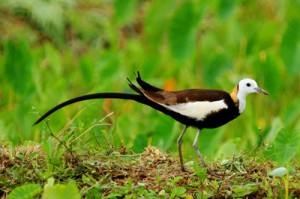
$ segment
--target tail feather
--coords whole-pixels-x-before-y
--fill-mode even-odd
[[[191,123],[187,123],[188,121],[192,122],[192,120],[187,120],[187,117],[184,116],[154,102],[149,99],[143,95],[136,94],[118,93],[94,93],[96,94],[91,94],[78,97],[68,100],[60,104],[59,104],[51,109],[39,118],[33,125],[39,124],[42,121],[50,115],[56,111],[68,105],[78,102],[87,100],[98,99],[106,99],[104,98],[119,99],[132,100],[142,104],[144,104],[153,108],[163,113],[172,117],[176,120],[180,122],[189,126],[195,126],[195,124]]]
[[[153,86],[147,83],[142,80],[139,72],[137,72],[137,76],[136,80],[138,83],[142,88],[142,89],[139,88],[135,85],[128,79],[129,83],[129,85],[132,89],[138,93],[139,94],[117,93],[111,93],[113,92],[105,93],[98,93],[80,96],[66,101],[54,107],[40,117],[33,125],[35,125],[39,123],[56,111],[68,105],[78,102],[87,100],[98,99],[103,99],[107,98],[116,99],[121,99],[132,100],[151,107],[170,116],[179,121],[181,121],[182,117],[180,114],[174,112],[154,102],[149,99],[144,95],[143,90],[148,91],[156,92],[158,91],[162,91],[162,89]]]
[[[144,90],[149,91],[155,92],[160,91],[164,90],[151,85],[148,83],[142,80],[142,79],[139,72],[137,72],[137,76],[136,80],[137,82]]]
[[[133,100],[143,104],[149,105],[149,100],[145,97],[141,95],[136,94],[118,93],[94,93],[96,94],[91,94],[78,97],[68,100],[54,107],[40,117],[33,125],[35,125],[39,123],[56,111],[68,105],[78,102],[87,100],[98,99],[108,98],[117,99],[124,99]]]
[[[142,95],[144,95],[140,88],[139,88],[131,82],[129,78],[127,78],[128,82],[128,84],[130,87],[132,89],[138,93]]]

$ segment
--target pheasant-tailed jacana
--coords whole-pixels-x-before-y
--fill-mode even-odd
[[[140,74],[138,73],[136,80],[141,88],[139,88],[128,79],[129,85],[138,94],[118,93],[98,93],[86,95],[74,98],[64,102],[52,108],[38,119],[34,124],[35,125],[39,123],[51,114],[61,108],[76,102],[93,99],[109,98],[126,99],[135,101],[149,106],[170,116],[185,126],[178,139],[177,144],[181,166],[181,170],[185,171],[184,167],[181,148],[182,138],[188,127],[192,126],[198,129],[196,136],[193,143],[193,147],[204,166],[207,167],[207,164],[198,149],[198,140],[202,129],[207,128],[215,128],[223,125],[236,118],[244,111],[246,104],[246,96],[251,93],[258,93],[269,94],[265,90],[261,89],[253,79],[242,79],[233,89],[230,93],[220,90],[198,89],[191,89],[179,91],[167,91],[153,86],[142,80]]]

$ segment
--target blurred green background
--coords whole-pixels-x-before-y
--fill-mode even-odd
[[[262,0],[258,1],[236,0],[189,1],[179,0],[89,0],[85,1],[59,0],[8,0],[0,2],[0,141],[17,145],[32,141],[39,143],[49,136],[49,130],[44,123],[31,127],[38,117],[37,112],[42,114],[60,102],[81,95],[98,92],[134,92],[128,87],[126,78],[134,80],[133,72],[140,71],[143,79],[152,84],[166,89],[177,90],[192,88],[212,88],[230,91],[239,80],[246,77],[254,78],[261,87],[270,92],[270,96],[252,95],[248,97],[246,110],[239,118],[220,128],[202,131],[198,147],[208,159],[240,153],[244,149],[260,146],[265,142],[276,145],[276,140],[282,131],[283,140],[296,140],[294,152],[299,152],[300,104],[300,0]],[[72,123],[69,127],[70,134],[78,136],[110,112],[115,113],[103,122],[111,124],[96,127],[83,135],[76,143],[84,150],[92,146],[125,146],[139,153],[149,144],[176,153],[176,140],[184,126],[148,107],[129,101],[107,100],[96,100],[80,103],[64,108],[51,116],[49,124],[54,134],[58,135],[63,126],[81,110],[85,109]],[[183,141],[184,153],[187,160],[196,157],[191,146],[197,129],[190,128]]]

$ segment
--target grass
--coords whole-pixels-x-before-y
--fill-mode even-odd
[[[178,154],[165,152],[153,146],[146,147],[142,153],[136,153],[124,146],[116,148],[112,145],[101,145],[84,149],[80,146],[71,144],[77,141],[82,142],[93,127],[103,124],[103,119],[86,130],[74,140],[72,136],[65,137],[66,134],[72,134],[72,123],[80,113],[62,128],[58,136],[51,136],[41,144],[32,142],[14,148],[8,143],[2,143],[0,165],[0,188],[1,198],[14,198],[14,194],[19,193],[24,197],[30,194],[41,197],[46,198],[59,190],[63,193],[65,188],[65,194],[70,194],[70,186],[73,185],[74,197],[89,198],[136,198],[140,197],[151,198],[215,198],[228,197],[251,198],[261,198],[265,197],[274,198],[282,197],[289,198],[300,197],[299,181],[300,177],[300,167],[296,164],[291,164],[287,174],[271,176],[270,172],[277,168],[277,164],[264,158],[263,153],[269,149],[263,145],[230,159],[217,159],[208,163],[213,173],[209,173],[195,160],[186,163],[187,172],[180,171]],[[55,198],[60,197],[56,194]]]
[[[72,155],[66,151],[58,161],[48,157],[40,144],[31,143],[29,146],[22,146],[14,149],[3,145],[1,151],[2,155],[0,165],[1,198],[5,198],[12,190],[21,185],[29,183],[33,184],[37,184],[42,187],[51,179],[55,179],[55,184],[66,184],[71,180],[75,181],[77,187],[77,191],[82,198],[92,198],[96,197],[100,198],[135,198],[139,197],[170,198],[176,197],[193,198],[215,198],[226,197],[259,198],[267,197],[272,198],[282,198],[287,193],[287,197],[294,198],[300,196],[299,182],[300,178],[299,167],[295,167],[293,172],[286,176],[280,177],[272,177],[267,174],[276,167],[273,162],[260,159],[249,154],[234,158],[230,160],[225,164],[218,161],[210,162],[209,165],[212,169],[214,174],[206,174],[205,170],[198,166],[198,162],[190,163],[186,166],[188,170],[187,172],[182,172],[179,166],[178,157],[173,155],[167,154],[159,149],[151,146],[147,147],[143,153],[135,154],[123,147],[117,150],[113,149],[105,154],[99,154],[97,150],[92,149],[83,153],[76,153],[76,150],[72,151]],[[38,195],[42,196],[42,191]]]

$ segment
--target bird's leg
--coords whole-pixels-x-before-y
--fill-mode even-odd
[[[208,169],[209,169],[207,164],[205,160],[202,155],[198,149],[198,140],[200,135],[200,131],[202,130],[198,129],[196,136],[193,143],[193,147],[198,157],[201,161],[204,166]]]
[[[183,171],[185,171],[185,169],[183,163],[182,152],[181,148],[182,142],[182,138],[185,132],[188,127],[187,125],[186,125],[180,135],[178,139],[177,140],[177,144],[179,155],[181,167],[182,172]]]

